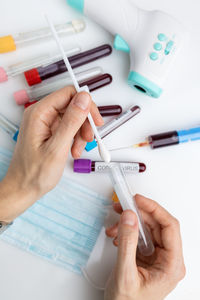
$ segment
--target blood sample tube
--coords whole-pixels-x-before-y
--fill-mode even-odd
[[[64,87],[72,84],[71,77],[67,81],[66,77],[64,78],[54,82],[49,83],[39,87],[33,87],[28,89],[24,89],[16,92],[14,94],[14,98],[17,104],[19,105],[23,105],[27,103],[32,101],[39,100],[43,97],[51,93]],[[81,86],[87,85],[88,86],[90,91],[93,91],[109,84],[112,82],[112,76],[108,74],[100,74],[102,73],[102,69],[97,67],[84,72],[78,73],[76,75],[80,85]]]
[[[146,165],[142,163],[136,162],[112,162],[109,164],[104,163],[106,162],[98,161],[92,161],[88,159],[76,159],[78,160],[74,160],[74,172],[79,173],[89,173],[93,172],[98,173],[104,173],[109,172],[109,168],[110,169],[112,164],[115,163],[120,163],[124,171],[124,172],[129,173],[135,174],[145,172],[146,168]]]
[[[106,117],[118,115],[122,112],[122,107],[118,105],[110,105],[108,106],[100,106],[98,107],[99,113],[100,113],[102,117]],[[24,107],[25,109],[34,104],[38,102],[36,99],[35,101],[29,102],[24,105]]]
[[[27,82],[29,86],[30,86],[41,83],[43,81],[50,78],[63,73],[67,71],[66,64],[65,66],[64,60],[61,60],[54,63],[44,67],[35,68],[24,73]],[[69,57],[69,61],[73,69],[84,65],[91,62],[109,55],[112,53],[112,47],[109,45],[105,44],[105,45],[100,46],[73,56]]]
[[[28,43],[33,42],[40,42],[48,38],[52,38],[51,30],[47,27],[41,29],[24,33],[20,33],[14,36],[10,35],[0,37],[0,53],[4,53],[17,50],[16,49],[16,48],[26,46]],[[74,34],[83,31],[85,28],[85,22],[82,20],[73,20],[73,21],[55,26],[56,30],[60,36]]]
[[[100,113],[102,117],[107,117],[111,116],[120,115],[122,112],[122,107],[119,105],[110,105],[108,106],[99,106],[98,108]]]
[[[45,54],[40,57],[37,57],[27,61],[8,66],[7,68],[0,67],[0,83],[3,82],[7,81],[8,79],[24,73],[25,71],[42,66],[44,67],[57,61],[62,57],[60,54],[56,53],[48,53],[50,54]],[[73,55],[77,54],[81,52],[81,48],[79,47],[74,47],[74,48],[66,50],[66,54],[69,55]]]
[[[129,120],[138,114],[141,110],[139,106],[131,106],[128,110],[120,115],[115,119],[109,122],[103,126],[99,128],[99,134],[103,140],[103,138],[104,138],[112,132],[124,124]],[[92,140],[94,141],[87,143],[86,147],[85,148],[88,152],[97,147],[97,143],[96,140]]]
[[[133,146],[135,147],[139,147],[150,146],[152,150],[153,149],[175,145],[177,145],[183,143],[187,143],[187,142],[200,140],[200,127],[196,127],[194,128],[177,131],[171,131],[154,135],[149,136],[145,142],[144,142]]]

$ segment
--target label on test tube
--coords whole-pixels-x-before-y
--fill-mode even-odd
[[[112,162],[109,164],[104,163],[106,162],[92,161],[88,159],[77,159],[79,160],[74,160],[74,172],[79,173],[89,173],[93,172],[100,173],[105,173],[109,172],[110,168],[111,168],[112,164],[116,164],[116,162]],[[120,162],[121,167],[122,167],[124,172],[134,174],[143,172],[147,169],[146,168],[145,164],[141,163],[133,162]]]
[[[127,111],[123,113],[119,116],[110,122],[109,122],[100,128],[99,131],[100,136],[102,139],[118,128],[124,124],[129,120],[138,114],[141,110],[139,106],[131,106]],[[85,148],[88,152],[97,147],[97,143],[95,139],[93,142],[87,143],[86,148]]]

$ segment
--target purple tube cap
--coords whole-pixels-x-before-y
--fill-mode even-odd
[[[91,173],[92,165],[92,161],[87,159],[77,159],[79,160],[74,160],[74,172],[79,173]]]

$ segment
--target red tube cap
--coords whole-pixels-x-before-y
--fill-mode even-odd
[[[33,86],[33,85],[41,83],[42,81],[39,74],[38,70],[36,68],[25,72],[24,73],[25,78],[29,86]]]

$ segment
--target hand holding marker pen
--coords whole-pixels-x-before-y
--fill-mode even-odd
[[[0,53],[4,53],[17,50],[16,49],[16,48],[21,47],[29,43],[30,42],[37,42],[46,39],[50,37],[51,39],[51,32],[48,27],[24,33],[20,33],[17,35],[13,36],[11,35],[0,37]],[[77,33],[83,31],[85,28],[85,22],[82,20],[72,20],[74,21],[58,25],[55,26],[56,30],[59,35],[67,35]]]
[[[90,93],[88,88],[87,86],[80,88],[75,76],[68,59],[65,53],[61,43],[59,39],[53,24],[50,19],[46,16],[46,18],[52,33],[55,39],[59,49],[62,54],[64,62],[65,62],[67,69],[75,87],[77,92],[86,91],[84,92]],[[88,115],[88,119],[93,130],[96,138],[98,142],[98,145],[99,153],[103,160],[107,163],[108,163],[111,161],[111,157],[109,152],[102,141],[95,124],[93,119],[90,113]]]
[[[138,148],[142,147],[149,146],[153,149],[175,145],[188,142],[191,141],[195,141],[200,140],[200,127],[194,127],[196,128],[188,129],[189,130],[171,131],[167,132],[149,136],[146,141],[141,143],[126,147],[123,147],[115,149],[109,150],[112,151],[116,151],[124,149],[134,148]]]

